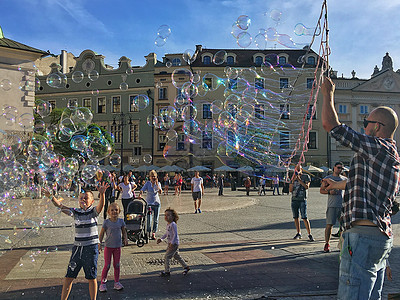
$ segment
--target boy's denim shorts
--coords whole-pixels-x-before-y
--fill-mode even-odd
[[[98,253],[99,255],[98,248],[98,243],[86,246],[73,246],[72,253],[68,267],[67,272],[65,277],[72,278],[77,278],[78,274],[83,266],[85,274],[86,279],[97,279],[97,269]]]
[[[293,216],[294,220],[295,219],[299,218],[299,212],[300,210],[301,218],[303,219],[307,219],[307,201],[305,200],[300,201],[292,200],[291,205]]]

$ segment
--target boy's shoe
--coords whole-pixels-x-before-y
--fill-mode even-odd
[[[314,242],[315,241],[312,235],[311,234],[309,235],[308,236],[310,242]]]
[[[203,212],[201,211],[199,207],[198,212],[201,213]]]
[[[170,272],[161,272],[160,275],[160,277],[170,277]]]
[[[122,290],[124,288],[122,284],[119,282],[115,282],[114,285],[114,289],[117,290]]]
[[[197,214],[198,210],[197,212],[197,208],[194,213]]]
[[[99,291],[102,292],[106,292],[107,290],[106,284],[105,283],[101,283],[99,287]]]
[[[329,243],[325,243],[324,250],[325,254],[326,253],[330,252],[330,247]]]
[[[293,239],[301,239],[302,237],[300,233],[297,233],[294,237]]]

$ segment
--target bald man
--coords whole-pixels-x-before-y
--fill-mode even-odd
[[[386,262],[393,244],[391,220],[391,209],[399,186],[400,160],[393,137],[398,124],[398,116],[392,108],[382,106],[375,108],[364,121],[365,134],[358,133],[344,124],[340,124],[334,105],[334,95],[335,85],[329,78],[325,78],[321,88],[323,97],[322,114],[322,123],[325,130],[340,143],[354,151],[355,153],[351,163],[347,182],[327,181],[327,190],[341,188],[345,190],[341,216],[341,225],[344,230],[339,275],[338,299],[348,300],[353,299],[380,299],[383,285]]]

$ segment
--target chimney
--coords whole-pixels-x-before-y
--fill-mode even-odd
[[[60,60],[60,64],[62,67],[61,72],[64,74],[68,73],[68,63],[67,52],[66,50],[62,50],[61,53]]]

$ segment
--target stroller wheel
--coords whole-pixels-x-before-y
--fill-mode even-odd
[[[141,239],[136,242],[138,247],[143,247],[145,243],[146,242],[142,239]]]
[[[134,232],[129,230],[127,232],[127,236],[130,241],[135,242],[136,242],[136,237],[135,239]]]

